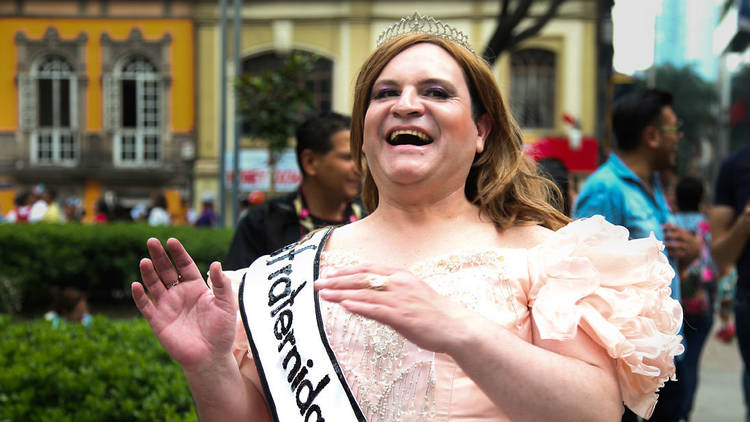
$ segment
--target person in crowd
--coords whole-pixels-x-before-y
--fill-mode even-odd
[[[85,325],[89,325],[91,321],[91,315],[89,311],[87,299],[85,293],[78,289],[73,287],[68,287],[62,288],[56,286],[51,289],[53,309],[45,314],[45,319],[51,321],[54,326],[58,326],[63,322],[81,323]]]
[[[148,204],[140,202],[142,203],[136,203],[130,210],[130,217],[132,221],[137,222],[143,222],[147,221],[148,215]]]
[[[181,202],[180,219],[182,224],[190,225],[194,225],[198,218],[198,214],[193,207],[190,200],[187,196],[181,196],[180,200]]]
[[[31,192],[25,190],[21,190],[14,196],[14,208],[9,211],[6,216],[6,222],[11,223],[28,223],[33,198]]]
[[[94,224],[106,224],[109,220],[109,216],[110,214],[108,205],[104,198],[99,198],[96,202],[94,206]]]
[[[703,182],[696,177],[686,176],[678,180],[675,190],[675,199],[678,211],[675,215],[675,224],[698,236],[700,243],[700,255],[693,261],[681,269],[680,276],[681,301],[683,309],[684,323],[683,328],[686,350],[682,364],[683,370],[680,382],[683,390],[682,402],[678,421],[688,421],[693,405],[698,382],[700,356],[713,325],[718,276],[729,271],[721,271],[713,261],[710,251],[710,223],[701,211],[704,192]]]
[[[361,203],[356,199],[360,190],[361,178],[352,159],[349,144],[351,118],[331,111],[307,119],[296,130],[296,156],[302,176],[302,181],[297,191],[272,198],[261,205],[250,208],[243,218],[239,220],[225,263],[227,269],[237,269],[246,267],[258,257],[269,253],[297,240],[312,230],[333,224],[343,224],[360,219],[365,214]]]
[[[61,223],[65,222],[65,218],[61,208],[57,200],[57,192],[54,188],[49,188],[44,191],[42,196],[47,204],[47,208],[45,212],[40,221],[48,223]]]
[[[66,199],[64,203],[63,212],[63,217],[66,222],[77,223],[81,222],[85,213],[85,212],[82,206],[82,202],[79,197],[71,196]]]
[[[353,223],[313,232],[297,243],[255,261],[249,269],[223,272],[220,263],[210,265],[210,289],[178,239],[169,239],[166,244],[175,266],[157,238],[147,240],[150,257],[140,261],[142,283],[132,283],[133,298],[166,351],[183,367],[201,421],[248,420],[320,420],[417,421],[450,420],[596,422],[619,420],[624,404],[645,418],[651,415],[660,385],[674,375],[673,356],[682,352],[680,304],[667,293],[673,272],[656,239],[628,240],[626,230],[598,217],[572,222],[549,203],[548,193],[558,192],[523,153],[523,135],[512,118],[488,65],[471,49],[466,36],[440,22],[416,14],[389,27],[363,65],[355,85],[351,138],[352,158],[364,176],[362,199],[370,215]]]
[[[750,422],[750,376],[748,372],[750,363],[750,189],[750,143],[725,159],[721,165],[716,182],[714,198],[714,204],[709,212],[712,231],[711,249],[715,260],[719,266],[735,266],[737,274],[733,308],[738,344],[743,363],[742,383],[746,410],[746,420]]]
[[[201,201],[201,205],[202,209],[200,214],[195,222],[195,227],[212,227],[216,226],[217,222],[217,214],[214,208],[214,197],[211,193],[207,193],[202,196]]]
[[[167,203],[166,196],[162,192],[158,192],[153,196],[152,203],[148,213],[148,223],[150,226],[171,225],[171,219],[167,209]]]
[[[676,164],[677,145],[682,137],[681,124],[672,107],[672,94],[654,89],[633,91],[619,99],[613,107],[612,124],[616,142],[616,151],[610,155],[606,162],[583,183],[574,206],[574,216],[578,218],[602,214],[609,222],[626,227],[632,239],[647,238],[653,234],[657,239],[665,243],[670,262],[675,272],[670,288],[674,300],[680,300],[679,266],[685,266],[699,256],[700,246],[697,236],[676,225],[666,200],[658,172],[673,168]],[[669,382],[661,392],[659,403],[650,421],[662,421],[677,422],[683,394],[678,382]],[[636,415],[627,411],[621,420],[631,422],[636,420]],[[677,380],[681,379],[681,363],[677,361]]]
[[[46,187],[42,184],[37,184],[32,190],[32,204],[29,216],[29,223],[36,223],[40,221],[46,213],[48,206],[48,202],[46,198]]]

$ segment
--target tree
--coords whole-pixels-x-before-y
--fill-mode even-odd
[[[497,17],[498,24],[492,36],[484,49],[482,56],[490,65],[494,64],[498,57],[504,52],[511,49],[521,42],[537,34],[547,23],[552,18],[556,15],[560,5],[566,0],[548,0],[546,11],[541,15],[536,17],[530,25],[520,29],[519,25],[529,14],[529,9],[535,0],[500,0],[500,10]]]
[[[270,183],[269,192],[275,192],[275,173],[276,165],[281,154],[288,145],[288,140],[294,136],[296,127],[302,118],[312,110],[313,100],[312,92],[305,87],[306,78],[315,70],[316,57],[308,53],[296,51],[286,56],[281,68],[274,70],[266,70],[258,74],[246,74],[239,77],[236,83],[236,92],[238,108],[242,120],[247,123],[245,134],[266,141],[269,154]]]

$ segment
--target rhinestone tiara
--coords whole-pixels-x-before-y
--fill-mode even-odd
[[[400,35],[411,33],[421,33],[434,35],[449,40],[458,44],[475,54],[470,44],[468,36],[462,32],[451,26],[443,23],[430,16],[422,16],[416,12],[412,16],[400,18],[400,21],[391,25],[379,35],[376,45],[378,47],[391,39]]]

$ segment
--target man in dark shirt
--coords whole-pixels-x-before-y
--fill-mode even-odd
[[[240,269],[249,266],[255,259],[296,241],[309,232],[320,227],[344,224],[360,219],[364,214],[364,209],[357,199],[361,184],[361,178],[352,159],[349,142],[351,119],[338,113],[325,113],[307,120],[298,127],[296,133],[297,142],[296,153],[298,164],[302,174],[302,181],[297,191],[273,198],[263,204],[250,208],[238,223],[224,267],[228,269]]]
[[[746,411],[746,420],[750,420],[750,376],[747,369],[750,364],[750,144],[731,155],[722,163],[716,183],[714,205],[709,213],[712,230],[712,241],[711,247],[714,259],[720,268],[729,265],[736,265],[738,277],[736,286],[734,307],[736,331],[740,353],[744,363],[743,386]]]

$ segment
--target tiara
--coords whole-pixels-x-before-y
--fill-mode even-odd
[[[414,33],[421,33],[434,35],[451,41],[460,45],[476,55],[470,44],[469,38],[466,34],[451,26],[443,23],[430,16],[422,16],[415,12],[412,16],[400,18],[400,21],[391,25],[379,35],[376,45],[378,47],[391,39],[403,34]]]

